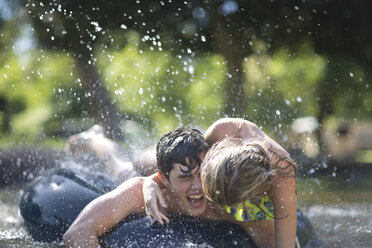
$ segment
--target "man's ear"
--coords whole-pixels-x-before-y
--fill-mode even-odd
[[[159,171],[157,176],[161,183],[164,187],[169,187],[169,183],[170,184],[168,180],[163,173]]]

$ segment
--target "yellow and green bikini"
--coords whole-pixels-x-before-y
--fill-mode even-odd
[[[266,196],[262,197],[258,197],[254,198],[248,200],[243,203],[238,204],[237,208],[225,206],[225,210],[230,214],[238,221],[245,222],[249,221],[266,220],[270,220],[274,218],[274,209],[272,201]]]

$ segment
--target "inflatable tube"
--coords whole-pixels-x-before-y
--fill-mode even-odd
[[[61,240],[63,234],[68,228],[83,208],[92,200],[114,187],[110,181],[102,177],[97,178],[84,176],[65,170],[55,170],[44,176],[35,179],[30,187],[24,192],[20,204],[20,210],[25,222],[26,228],[30,234],[35,240],[48,242],[56,240]],[[189,247],[200,245],[204,247],[256,247],[253,241],[240,226],[228,222],[216,221],[212,222],[190,217],[177,217],[171,218],[171,222],[163,227],[157,223],[151,225],[148,219],[143,216],[132,216],[121,223],[109,233],[101,238],[101,242],[104,247]]]
[[[25,190],[20,203],[20,212],[24,219],[26,228],[30,234],[35,240],[48,242],[62,239],[62,236],[80,212],[90,201],[114,188],[115,184],[102,176],[80,174],[61,169],[50,171],[47,175],[39,177],[33,181],[29,188]],[[105,247],[191,247],[198,245],[205,247],[256,247],[253,241],[240,226],[225,221],[208,221],[190,217],[170,217],[171,222],[163,226],[157,223],[151,225],[148,219],[141,215],[136,215],[128,218],[116,226],[112,231],[101,238],[101,244]],[[309,220],[298,210],[297,215],[297,236],[302,247],[319,247],[320,242]]]

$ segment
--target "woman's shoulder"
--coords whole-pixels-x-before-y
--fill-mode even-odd
[[[279,153],[274,150],[271,148],[267,149],[269,150],[270,161],[273,169],[277,170],[276,174],[280,176],[280,175],[284,176],[295,177],[296,175],[296,162],[290,158],[289,154],[285,154]]]

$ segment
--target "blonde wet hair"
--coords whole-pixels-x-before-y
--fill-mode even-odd
[[[261,197],[266,195],[272,183],[272,177],[278,174],[289,176],[295,176],[296,165],[290,158],[282,156],[270,150],[270,148],[265,149],[260,143],[248,142],[239,138],[225,138],[210,148],[203,161],[201,167],[201,180],[205,196],[210,200],[224,206],[234,206],[247,200],[256,197]],[[281,167],[277,166],[280,161],[286,161],[286,167]],[[276,157],[275,162],[271,161],[269,154],[270,152],[271,157]]]

